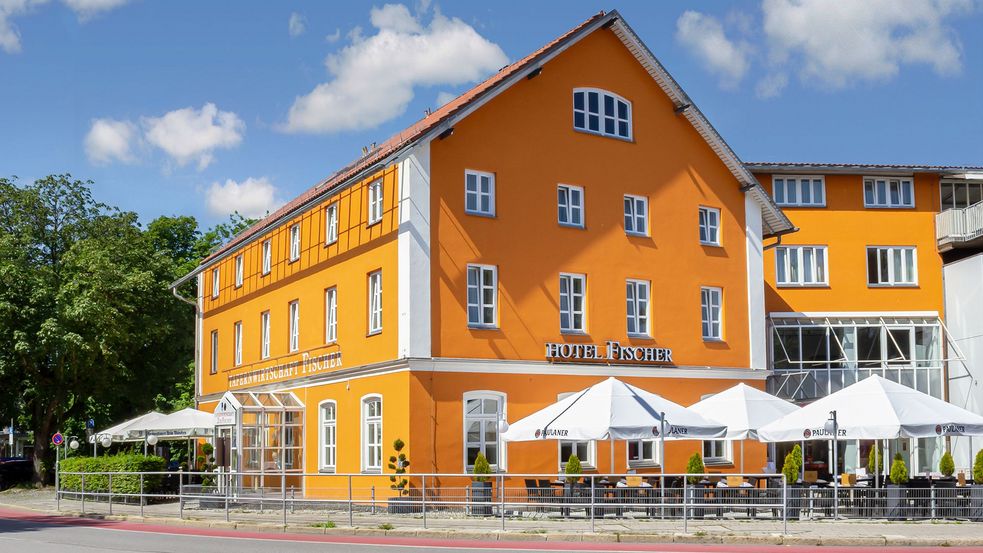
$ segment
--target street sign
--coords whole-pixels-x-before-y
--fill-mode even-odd
[[[64,439],[63,435],[59,432],[57,432],[52,436],[51,440],[53,445],[58,446],[62,445],[64,443]]]
[[[95,423],[94,419],[91,418],[86,421],[86,428],[90,429],[94,429],[95,427]]]

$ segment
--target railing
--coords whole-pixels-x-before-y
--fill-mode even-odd
[[[968,207],[957,209],[950,209],[936,214],[936,233],[938,246],[941,247],[961,242],[966,242],[983,236],[983,203],[978,203]]]

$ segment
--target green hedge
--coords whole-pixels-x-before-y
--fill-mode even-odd
[[[82,478],[81,474],[64,474],[68,472],[85,473],[110,472],[163,472],[166,467],[166,461],[162,457],[133,454],[122,454],[112,456],[90,457],[78,456],[60,461],[60,488],[66,491],[82,491]],[[135,475],[112,474],[112,493],[135,494],[140,493],[140,477]],[[85,492],[109,492],[109,476],[104,474],[85,474]],[[156,493],[162,490],[163,475],[156,474],[144,476],[144,493]]]

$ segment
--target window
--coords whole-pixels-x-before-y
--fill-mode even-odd
[[[722,340],[721,304],[722,300],[722,289],[713,287],[703,287],[701,290],[701,310],[702,336],[704,340]]]
[[[465,212],[474,215],[495,216],[495,179],[493,174],[477,171],[465,170]]]
[[[731,450],[731,445],[730,441],[724,440],[707,440],[703,442],[703,458],[707,464],[728,464],[732,463]]]
[[[378,396],[369,396],[362,399],[362,472],[381,472],[382,466],[382,398]]]
[[[218,330],[213,330],[210,335],[211,339],[210,364],[210,374],[216,374],[218,371],[218,348],[219,344],[218,337]]]
[[[467,265],[467,299],[468,325],[474,327],[495,327],[497,322],[496,304],[497,288],[497,270],[495,266],[477,265]]]
[[[574,128],[577,130],[631,140],[632,136],[631,105],[627,100],[608,92],[592,89],[575,89],[573,93],[574,109]]]
[[[325,337],[326,343],[332,343],[337,341],[337,291],[336,287],[331,287],[326,290],[325,299]]]
[[[369,333],[374,334],[382,331],[382,299],[381,276],[381,271],[377,271],[370,274],[368,278],[369,314]]]
[[[583,211],[583,189],[579,187],[564,185],[558,185],[558,220],[561,225],[584,228]]]
[[[212,269],[212,298],[216,298],[219,296],[220,288],[220,273],[218,268]]]
[[[625,231],[627,235],[648,236],[648,221],[647,198],[638,196],[624,195],[624,217]]]
[[[561,274],[559,283],[560,301],[560,327],[562,332],[585,332],[585,297],[586,279],[585,275],[567,274]]]
[[[720,219],[720,213],[719,209],[707,207],[699,207],[699,239],[701,244],[705,245],[720,246],[720,233],[719,229]]]
[[[825,193],[824,178],[820,176],[774,176],[773,181],[773,194],[776,204],[782,206],[801,207],[806,206],[825,207]]]
[[[234,363],[237,367],[242,364],[242,325],[241,321],[234,324]]]
[[[265,240],[262,244],[262,274],[265,275],[271,273],[271,259],[272,255],[271,240]]]
[[[300,224],[298,223],[290,226],[290,261],[292,262],[298,260],[300,256],[301,243]]]
[[[865,207],[882,208],[909,208],[914,207],[913,184],[911,178],[897,178],[869,177],[864,179],[864,193]]]
[[[244,266],[243,255],[241,254],[235,257],[235,287],[241,287],[243,283],[243,278]]]
[[[595,466],[596,444],[592,441],[579,441],[561,440],[558,444],[558,449],[560,472],[565,471],[566,465],[571,455],[575,453],[585,469],[593,469]],[[566,392],[557,394],[557,401],[561,401],[577,392]]]
[[[336,467],[337,427],[337,406],[335,401],[328,400],[321,403],[319,408],[320,424],[320,457],[319,463],[321,471],[334,472]]]
[[[383,213],[383,184],[381,180],[377,180],[369,185],[368,190],[369,195],[368,212],[368,225],[372,225],[381,221]]]
[[[779,286],[812,286],[828,284],[827,276],[828,272],[826,246],[781,246],[776,249],[776,278]]]
[[[270,315],[269,311],[261,313],[261,358],[266,359],[270,357]]]
[[[661,448],[658,440],[631,440],[627,442],[628,452],[628,462],[630,467],[643,466],[659,466],[661,463]]]
[[[338,206],[336,203],[328,206],[325,210],[325,227],[326,244],[332,244],[338,240]]]
[[[867,247],[867,263],[868,285],[873,286],[913,286],[917,284],[917,270],[916,249],[912,247],[903,247],[892,246],[888,247]]]
[[[628,336],[649,336],[649,327],[648,323],[649,315],[649,282],[629,279],[626,283],[627,327]]]
[[[288,307],[289,317],[289,352],[296,352],[299,348],[299,302],[295,300],[290,302]]]
[[[945,210],[965,208],[983,201],[983,182],[952,181],[952,182],[941,182],[941,211]]]
[[[480,452],[484,455],[494,470],[498,470],[502,463],[501,456],[503,452],[499,435],[499,421],[503,419],[504,413],[505,395],[494,392],[469,392],[464,394],[464,428],[465,458],[466,472],[470,472],[473,468],[476,457]]]

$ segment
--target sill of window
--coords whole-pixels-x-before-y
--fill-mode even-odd
[[[583,337],[589,336],[589,333],[585,331],[571,330],[561,330],[561,335],[566,336],[585,336]]]
[[[363,470],[359,473],[369,475],[375,475],[382,474],[382,473],[381,469],[373,469],[371,470]]]
[[[627,237],[632,238],[650,238],[650,235],[647,233],[642,233],[626,231],[625,233]]]
[[[330,246],[334,245],[338,242],[336,238],[335,240],[328,242],[327,242],[322,246],[326,248]]]
[[[653,340],[652,336],[645,334],[631,333],[627,333],[627,337],[630,339],[639,340]]]
[[[725,343],[725,340],[721,338],[711,338],[705,337],[704,336],[703,341],[709,343]]]
[[[489,219],[495,219],[497,214],[493,213],[485,213],[473,211],[465,210],[465,214],[471,216],[479,217]]]
[[[558,225],[563,228],[566,228],[580,230],[586,230],[585,225],[581,225],[569,223],[558,222]]]
[[[657,462],[645,461],[629,461],[629,468],[661,468],[661,464]]]
[[[332,340],[326,341],[325,346],[330,346],[337,345],[338,343],[337,339]]]
[[[868,288],[911,288],[909,289],[919,288],[919,284],[872,284],[868,283]]]
[[[501,328],[496,325],[475,325],[471,324],[467,326],[469,330],[484,330],[497,331]]]
[[[264,277],[269,276],[271,273],[271,271],[266,271],[268,272],[264,272],[259,276]]]
[[[632,137],[624,137],[616,135],[607,134],[600,131],[593,131],[586,129],[580,129],[574,128],[575,132],[587,135],[595,136],[612,139],[634,144],[635,142]]]
[[[217,295],[213,295],[212,294],[211,299],[214,300],[218,299],[219,296]]]
[[[781,289],[826,289],[830,288],[830,284],[778,284],[777,287]]]
[[[365,336],[369,337],[381,334],[382,332],[381,328],[380,330],[372,331],[368,332]]]
[[[238,285],[234,285],[234,289],[238,289],[242,288],[243,285],[241,284],[236,284]]]
[[[719,467],[724,468],[733,468],[734,464],[732,460],[720,459],[715,460],[713,459],[705,459],[704,462],[705,466]]]
[[[298,258],[300,257],[288,260],[288,264],[292,264],[297,262],[301,258]]]
[[[777,203],[775,204],[782,208],[802,209],[817,208],[826,208],[827,206],[825,203],[821,204],[793,204]]]
[[[366,227],[368,228],[381,224],[382,220],[381,219],[376,221],[371,222],[367,222]]]
[[[318,472],[322,474],[333,474],[336,472],[335,469],[320,468]]]
[[[700,241],[700,245],[705,247],[722,248],[722,245],[719,243],[712,243]]]
[[[916,206],[887,206],[869,205],[865,204],[864,207],[865,209],[888,210],[914,210]]]

